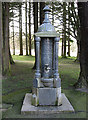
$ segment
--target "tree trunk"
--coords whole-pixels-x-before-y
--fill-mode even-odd
[[[14,15],[13,17],[12,25],[13,31],[13,55],[15,55],[15,46],[14,35]],[[12,11],[13,11],[13,10],[12,9]]]
[[[2,2],[0,2],[0,90],[3,90],[2,89],[2,46],[3,42],[2,33]],[[2,92],[0,91],[0,105],[2,102],[2,98],[1,95],[2,97]],[[1,118],[1,117],[0,116],[0,118]]]
[[[52,5],[52,25],[54,25],[54,12],[53,8],[54,8],[53,2],[51,3]]]
[[[78,2],[78,9],[79,7],[78,11],[80,22],[80,30],[81,34],[79,35],[81,35],[80,44],[80,73],[79,78],[77,82],[74,86],[77,88],[88,88],[88,14],[87,16],[88,10],[88,2]]]
[[[2,76],[2,57],[3,57],[2,53],[3,43],[2,30],[2,2],[0,2],[0,80]]]
[[[63,32],[62,35],[62,50],[61,55],[63,58],[63,52],[64,50],[63,51],[64,46],[63,42],[64,44],[63,37]]]
[[[3,45],[3,74],[9,73],[10,68],[9,59],[9,3],[5,2],[7,3],[3,3],[5,4],[5,11],[2,12],[5,12],[4,16],[3,25],[4,29],[3,27],[4,32],[3,37],[4,35],[3,39],[4,37],[3,42],[4,40]]]
[[[27,0],[25,3],[25,26],[26,38],[26,54],[28,57],[28,47],[27,34]]]
[[[31,55],[31,2],[29,2],[29,55]]]
[[[9,45],[9,58],[10,64],[15,64],[15,61],[14,63],[13,59],[11,55],[10,48],[10,43]],[[12,28],[14,26],[13,24]],[[10,33],[10,28],[9,31]],[[14,33],[13,36],[14,38]],[[12,20],[12,22],[13,22],[13,21]],[[14,43],[13,42],[13,44],[14,44]],[[15,46],[14,45],[14,47],[15,47]],[[15,55],[15,54],[14,53],[14,55]]]
[[[68,3],[68,21],[69,19],[68,24],[68,55],[70,58],[70,19],[69,21],[70,17],[70,3]]]
[[[23,49],[22,36],[22,4],[20,2],[19,7],[19,35],[20,47],[20,54],[18,55],[23,55]]]
[[[15,64],[15,61],[14,63],[13,59],[11,55],[10,48],[9,46],[9,54],[10,64]]]
[[[45,15],[43,10],[45,6],[45,2],[40,2],[40,25],[43,24],[44,18]],[[41,61],[41,41],[40,43],[40,63]]]
[[[44,13],[43,9],[45,6],[45,2],[40,2],[40,25],[43,23],[44,19]]]
[[[79,48],[80,50],[80,45],[78,44],[80,44],[78,40],[77,41],[77,57],[76,61],[80,61],[80,51]]]
[[[74,61],[78,61],[79,63],[80,59],[80,30],[77,30],[77,59]]]
[[[4,69],[5,63],[4,65],[5,61],[5,3],[2,3],[2,36],[3,40],[2,47],[2,75],[4,75]]]
[[[33,2],[33,7],[34,19],[34,33],[36,33],[38,29],[38,2]],[[35,63],[33,67],[34,70],[36,67],[36,46],[35,41],[34,39],[34,43],[35,53]],[[35,35],[34,38],[35,40]]]
[[[70,38],[68,38],[68,57],[70,57]]]
[[[77,59],[75,60],[80,61],[80,40],[81,36],[80,38],[81,33],[80,32],[80,25],[78,24],[77,31]],[[78,23],[80,23],[79,18],[78,16],[77,23]]]
[[[64,51],[63,54],[64,52],[63,56],[65,59],[66,55],[66,2],[63,2],[63,35],[64,47]]]
[[[38,28],[38,2],[34,2],[33,5],[34,18],[34,33],[37,32]]]

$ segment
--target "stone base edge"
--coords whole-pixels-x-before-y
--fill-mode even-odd
[[[53,113],[68,112],[74,112],[74,108],[73,107],[63,92],[61,95],[62,95],[62,105],[58,106],[37,106],[37,107],[32,105],[31,102],[31,98],[32,94],[28,93],[26,93],[23,103],[21,110],[21,114],[48,114]]]

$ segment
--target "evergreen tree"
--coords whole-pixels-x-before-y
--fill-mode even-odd
[[[22,34],[22,4],[20,2],[19,7],[19,35],[20,47],[20,55],[23,55],[23,47]]]
[[[9,3],[5,2],[4,4],[3,2],[3,57],[2,55],[3,60],[1,61],[3,61],[2,66],[3,71],[3,75],[9,73],[10,68],[10,64],[8,63],[10,63],[9,59],[10,61],[9,54]]]
[[[31,2],[29,2],[29,55],[31,55]]]
[[[87,17],[88,9],[88,2],[78,2],[78,13],[80,21],[80,30],[81,34],[80,41],[80,73],[79,78],[77,82],[74,86],[77,88],[85,88],[83,89],[88,88],[88,15]]]
[[[64,44],[63,49],[63,56],[61,57],[66,57],[66,2],[63,2],[63,46]]]
[[[45,2],[40,2],[40,26],[43,22],[44,18],[44,13],[43,9],[45,6]]]
[[[28,55],[28,46],[27,33],[27,0],[25,3],[25,29],[26,41],[26,55]]]
[[[13,33],[13,55],[15,55],[15,47],[14,34],[14,12],[12,7],[13,20],[12,21]]]
[[[2,54],[3,44],[2,31],[2,2],[0,2],[0,77],[2,77],[2,64],[3,66],[2,62],[3,54],[2,56],[3,52]]]
[[[34,33],[36,33],[38,29],[38,2],[33,2],[33,9],[34,21]],[[34,43],[35,53],[35,63],[33,67],[34,70],[36,66],[36,46],[35,41],[34,39]],[[35,35],[34,38],[35,40]]]

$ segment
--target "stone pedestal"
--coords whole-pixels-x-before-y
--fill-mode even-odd
[[[69,101],[65,95],[65,94],[62,93],[61,95],[62,97],[62,104],[59,106],[53,106],[55,105],[47,106],[37,106],[37,107],[33,105],[32,106],[32,101],[31,100],[32,94],[28,93],[25,95],[25,96],[21,110],[21,114],[34,114],[32,115],[37,114],[50,114],[64,112],[74,112],[74,109]]]
[[[54,106],[58,105],[57,106],[62,104],[61,101],[62,97],[61,99],[61,88],[37,88],[35,89],[34,87],[32,97],[32,105],[39,106],[43,105],[41,106],[46,106],[49,105],[47,106],[53,105],[51,106],[56,105]]]

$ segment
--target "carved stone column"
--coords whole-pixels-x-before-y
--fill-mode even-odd
[[[40,72],[40,61],[39,63],[40,59],[40,39],[41,41],[40,37],[35,37],[36,45],[36,67],[35,78],[33,82],[33,86],[36,87],[38,87],[39,79],[41,75]]]
[[[35,37],[36,45],[36,70],[35,77],[38,78],[40,77],[40,61],[39,63],[40,59],[40,37]]]
[[[54,42],[55,46],[54,44],[55,49],[54,47],[55,53],[54,51],[55,57],[55,71],[54,76],[58,76],[59,75],[58,70],[58,48],[59,42],[59,38],[55,37],[57,38],[54,38],[54,40],[55,44]]]
[[[61,38],[57,37],[55,38],[54,39],[54,66],[55,64],[54,69],[54,87],[61,87],[61,81],[59,77],[58,68],[58,51],[59,39]]]

